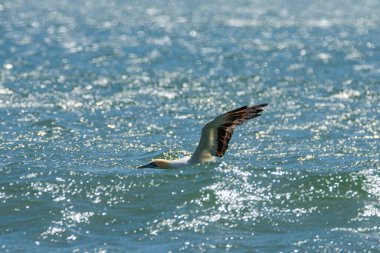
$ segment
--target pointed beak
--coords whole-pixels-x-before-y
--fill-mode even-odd
[[[138,167],[139,169],[142,168],[156,168],[157,166],[153,163],[155,162],[151,162],[151,163],[146,164]]]

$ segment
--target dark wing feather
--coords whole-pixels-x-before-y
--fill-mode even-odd
[[[212,121],[208,123],[203,127],[201,139],[197,148],[193,155],[194,159],[201,159],[200,157],[209,155],[210,156],[215,156],[222,157],[226,151],[230,140],[236,127],[244,123],[248,120],[257,117],[261,115],[260,113],[263,111],[263,107],[267,106],[267,103],[262,104],[251,106],[244,106],[226,113],[217,117]]]
[[[228,147],[228,145],[237,126],[241,125],[250,119],[260,116],[263,109],[267,104],[259,104],[261,105],[249,106],[245,106],[229,112],[225,114],[226,117],[223,124],[217,128],[217,147],[216,151],[215,156],[222,157],[226,151]]]

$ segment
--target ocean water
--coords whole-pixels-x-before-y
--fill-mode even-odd
[[[380,252],[380,2],[375,0],[292,1],[228,0],[203,1],[119,0],[43,1],[0,0],[0,252],[354,252]],[[171,170],[135,169],[154,158],[175,158],[189,154],[196,148],[202,126],[217,115],[240,106],[265,102],[270,103],[260,118],[253,119],[237,129],[224,158],[212,163]]]

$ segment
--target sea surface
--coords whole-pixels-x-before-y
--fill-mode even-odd
[[[293,1],[277,0],[216,0],[212,1],[158,0],[38,1],[0,0],[0,252],[312,252],[380,252],[380,0]],[[195,150],[203,125],[219,114],[247,104],[269,103],[261,117],[253,119],[236,130],[225,157],[212,163],[171,170],[135,169],[155,158],[179,158]]]

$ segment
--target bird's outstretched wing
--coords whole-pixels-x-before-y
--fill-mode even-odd
[[[240,108],[230,111],[217,117],[213,120],[205,125],[202,130],[201,138],[197,148],[191,158],[192,162],[202,162],[206,161],[211,160],[213,156],[222,157],[226,151],[228,147],[229,142],[236,127],[244,123],[248,120],[257,117],[261,115],[260,113],[263,111],[263,107],[267,106],[267,103],[262,104],[251,106],[244,106]]]

